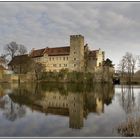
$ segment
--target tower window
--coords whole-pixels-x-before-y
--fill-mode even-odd
[[[73,59],[76,60],[76,58]]]
[[[76,54],[75,50],[74,53],[75,54]]]

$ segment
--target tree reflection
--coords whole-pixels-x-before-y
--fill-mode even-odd
[[[126,86],[122,85],[121,88],[121,98],[120,103],[124,110],[127,114],[132,113],[135,109],[136,111],[136,101],[135,103],[136,99],[134,95],[134,93],[133,86],[131,85]]]
[[[130,136],[128,137],[136,136],[134,137],[140,136],[140,124],[139,109],[140,101],[139,103],[140,99],[139,101],[140,94],[138,92],[138,96],[137,94],[134,94],[134,86],[132,85],[122,85],[121,90],[121,94],[120,103],[126,114],[126,117],[124,121],[118,125],[117,129],[118,133],[122,135],[123,136]]]
[[[6,119],[11,121],[15,121],[16,119],[24,117],[26,113],[25,106],[21,106],[18,104],[14,103],[8,95],[6,95],[0,98],[0,108],[4,109],[3,110],[3,114]]]

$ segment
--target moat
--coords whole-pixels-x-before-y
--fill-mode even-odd
[[[140,85],[132,85],[134,86],[122,85],[98,84],[91,85],[79,84],[69,84],[47,83],[42,83],[38,84],[32,83],[23,84],[19,85],[15,83],[9,84],[3,83],[5,84],[0,84],[0,137],[121,137],[121,134],[118,133],[117,129],[121,123],[126,121],[128,117],[132,117],[135,116],[140,117]]]

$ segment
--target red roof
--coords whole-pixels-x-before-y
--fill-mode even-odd
[[[44,49],[32,50],[32,51],[30,55],[32,57],[40,57],[44,55],[44,52],[46,48],[42,48]]]
[[[28,54],[24,54],[26,55],[22,55],[14,56],[14,58],[9,62],[8,66],[9,64],[9,66],[22,64],[27,62],[28,59],[29,61],[30,56],[29,58]]]
[[[65,55],[69,55],[70,53],[70,47],[68,46],[66,46],[64,47],[51,48],[47,48],[45,52],[46,54],[47,52],[48,56],[54,56]]]
[[[35,57],[42,57],[45,53],[49,55],[47,56],[57,56],[66,55],[70,55],[70,46],[64,46],[66,47],[62,47],[48,48],[49,47],[45,48],[36,50],[32,50],[31,54],[29,55],[34,58]],[[96,59],[97,53],[99,50],[94,50],[89,52],[89,57],[91,57],[95,59]]]
[[[43,49],[33,50],[32,51],[30,55],[30,56],[34,58],[35,57],[42,57],[45,53],[49,55],[47,56],[54,56],[65,55],[69,55],[70,53],[70,47],[68,46],[64,46],[66,47],[60,47],[52,48],[48,48],[48,47]]]

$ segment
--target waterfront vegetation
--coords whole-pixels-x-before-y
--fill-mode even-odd
[[[94,74],[93,73],[89,73],[77,72],[76,71],[70,72],[63,70],[59,71],[61,72],[46,72],[42,73],[42,77],[41,75],[40,80],[45,81],[50,81],[59,82],[57,81],[62,82],[74,82],[78,83],[77,82],[81,83],[85,82],[89,83],[93,83],[94,78]]]

